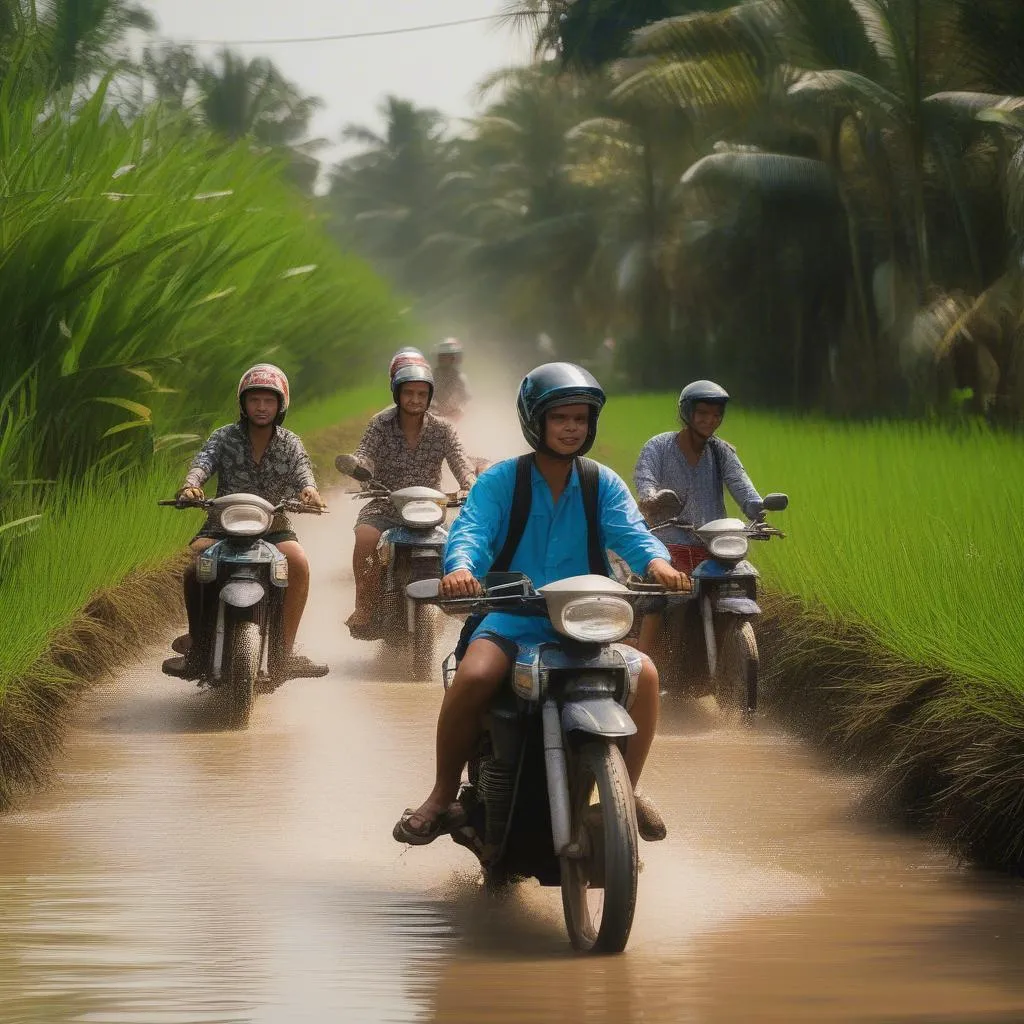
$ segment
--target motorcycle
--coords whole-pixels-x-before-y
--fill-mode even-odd
[[[257,689],[275,689],[285,681],[285,657],[283,641],[283,615],[284,591],[288,584],[288,562],[276,546],[265,539],[278,513],[323,513],[327,509],[287,500],[275,506],[256,494],[236,493],[212,499],[165,500],[157,504],[178,509],[197,509],[218,512],[220,527],[227,535],[197,556],[196,571],[201,586],[201,634],[193,640],[197,644],[202,667],[199,683],[227,691],[231,728],[243,729],[248,726]],[[165,667],[164,674],[181,676]]]
[[[415,603],[439,606],[447,614],[483,615],[497,611],[548,618],[562,638],[557,642],[521,646],[507,682],[487,713],[479,748],[468,764],[468,780],[457,795],[466,819],[450,833],[454,842],[470,850],[479,859],[488,888],[500,889],[517,877],[536,877],[543,886],[560,886],[567,931],[573,947],[582,952],[619,952],[625,948],[632,925],[637,891],[638,839],[633,791],[622,755],[623,744],[637,729],[629,714],[643,665],[640,653],[619,642],[631,629],[635,610],[649,610],[684,595],[635,591],[608,577],[586,575],[559,581],[537,589],[520,573],[490,573],[484,580],[484,597],[441,599],[437,579],[410,584],[406,592]],[[443,680],[446,690],[454,678],[457,657],[453,653],[443,664]]]
[[[407,651],[413,678],[424,682],[434,670],[436,642],[433,610],[407,600],[406,586],[414,581],[441,578],[447,531],[443,525],[447,509],[460,508],[464,500],[427,487],[409,487],[392,491],[373,479],[372,474],[351,455],[339,455],[335,461],[336,469],[361,483],[361,490],[353,496],[360,500],[388,498],[401,518],[403,524],[383,532],[377,550],[382,573],[380,596],[373,609],[370,634]]]
[[[786,535],[760,518],[749,523],[735,518],[718,519],[698,527],[678,520],[682,505],[677,495],[669,491],[658,495],[660,517],[649,527],[654,535],[674,526],[694,533],[711,556],[698,564],[691,574],[693,586],[688,602],[669,611],[665,618],[663,636],[667,650],[659,662],[659,674],[666,688],[695,698],[713,693],[720,708],[727,711],[739,708],[749,717],[756,711],[758,697],[759,653],[753,622],[762,613],[757,601],[758,570],[746,559],[751,541],[766,541]],[[763,511],[784,511],[788,506],[788,496],[774,492],[763,499]],[[689,655],[703,645],[707,664]]]

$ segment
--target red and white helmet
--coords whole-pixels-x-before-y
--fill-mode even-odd
[[[414,347],[408,346],[398,350],[393,357],[389,365],[389,380],[394,377],[395,373],[404,366],[413,365],[422,365],[429,366],[429,362],[420,350]]]
[[[242,416],[245,417],[244,393],[250,390],[271,390],[279,396],[279,409],[275,421],[278,425],[282,423],[288,410],[290,393],[287,376],[279,367],[268,363],[261,363],[253,366],[243,374],[238,384],[237,395]]]

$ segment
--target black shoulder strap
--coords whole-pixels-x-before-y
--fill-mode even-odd
[[[718,486],[724,490],[725,482],[722,464],[722,454],[719,445],[719,439],[713,435],[709,438],[708,443],[711,448],[718,480]]]
[[[516,476],[508,530],[504,545],[491,568],[490,572],[508,572],[512,560],[515,555],[527,526],[532,502],[532,455],[522,455],[517,461]]]
[[[600,476],[598,463],[591,459],[580,457],[575,460],[580,483],[582,499],[585,513],[588,538],[588,557],[590,573],[596,575],[610,575],[608,563],[601,540],[599,505],[599,492]]]

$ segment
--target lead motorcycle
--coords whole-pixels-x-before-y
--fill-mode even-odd
[[[757,708],[759,676],[759,653],[754,623],[762,612],[757,600],[758,571],[747,559],[750,543],[786,536],[761,518],[748,523],[735,518],[718,519],[698,528],[677,518],[683,506],[674,491],[662,491],[656,497],[656,514],[647,513],[651,531],[654,535],[674,526],[694,533],[710,555],[691,572],[693,587],[685,602],[666,610],[663,633],[666,652],[659,660],[659,674],[665,688],[696,698],[712,693],[723,710],[739,709],[751,717]],[[774,492],[763,497],[763,512],[782,511],[788,507],[788,496]],[[704,658],[695,654],[702,647]]]
[[[229,722],[232,728],[243,729],[248,726],[257,689],[275,689],[285,681],[285,657],[283,641],[283,596],[288,583],[288,564],[285,555],[266,538],[278,513],[324,513],[327,508],[286,500],[275,506],[258,495],[237,493],[211,499],[176,499],[157,502],[160,506],[215,512],[226,536],[197,556],[196,571],[201,587],[201,631],[197,639],[201,669],[198,683],[225,691],[229,706]],[[164,665],[165,674],[191,679],[169,669]]]
[[[465,824],[452,830],[451,838],[478,857],[488,887],[499,888],[518,877],[535,877],[545,886],[560,886],[566,927],[574,949],[586,952],[619,952],[625,948],[633,922],[638,878],[638,836],[633,792],[622,754],[626,739],[637,732],[629,713],[637,688],[643,660],[636,650],[618,642],[630,632],[635,612],[656,609],[684,595],[635,591],[605,576],[578,576],[534,589],[528,578],[519,573],[493,573],[484,578],[484,597],[441,599],[438,580],[419,581],[406,589],[416,604],[437,605],[450,614],[484,615],[496,611],[547,618],[562,638],[557,642],[521,646],[509,679],[489,709],[480,743],[457,799],[465,811]],[[446,660],[442,676],[446,690],[454,677],[456,662],[454,654]]]
[[[402,650],[408,659],[413,678],[422,682],[429,678],[435,667],[436,634],[433,609],[408,600],[405,589],[411,582],[441,578],[444,551],[448,536],[444,524],[446,510],[461,507],[465,500],[427,487],[410,487],[392,491],[373,479],[372,474],[351,455],[338,455],[335,461],[336,469],[361,483],[361,490],[353,496],[359,500],[389,498],[403,524],[384,531],[378,544],[378,558],[381,565],[380,590],[371,621],[371,636],[383,638],[386,644]]]

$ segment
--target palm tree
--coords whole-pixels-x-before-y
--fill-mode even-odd
[[[346,124],[341,134],[344,141],[362,146],[362,151],[338,164],[332,172],[330,196],[335,232],[352,241],[404,286],[425,288],[436,280],[435,254],[424,260],[422,247],[433,232],[439,200],[439,188],[450,162],[445,121],[441,113],[389,95],[378,109],[385,128],[381,133],[363,125]]]
[[[56,85],[61,87],[73,84],[94,73],[111,71],[124,64],[126,59],[118,47],[130,29],[153,31],[157,22],[145,8],[128,0],[52,0],[40,20],[40,25],[50,42],[49,46]]]

